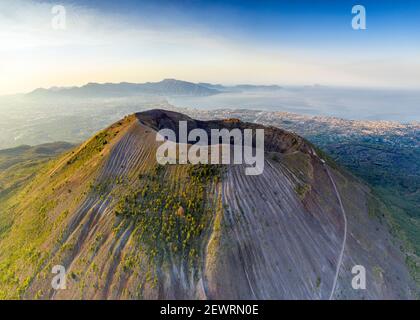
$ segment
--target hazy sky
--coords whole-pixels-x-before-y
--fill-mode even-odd
[[[110,1],[106,0],[86,1],[77,0],[69,1],[0,0],[0,94],[23,92],[39,87],[82,85],[88,82],[133,82],[158,81],[164,78],[223,83],[313,84],[420,88],[420,2],[407,0],[357,1],[298,1],[203,1],[197,0],[185,1]],[[351,26],[352,8],[355,3],[365,5],[367,13],[367,30],[354,31]],[[63,4],[66,10],[66,30],[52,29],[52,5]]]

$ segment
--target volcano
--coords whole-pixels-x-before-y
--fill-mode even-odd
[[[1,217],[8,216],[8,226],[0,229],[0,297],[34,299],[412,299],[418,289],[410,275],[398,239],[392,235],[387,219],[387,208],[375,196],[366,184],[338,166],[313,145],[295,134],[277,128],[242,122],[236,119],[205,121],[195,120],[179,113],[162,110],[152,110],[128,116],[100,132],[84,143],[47,163],[32,180],[8,200]],[[189,129],[264,129],[264,169],[261,175],[245,175],[244,165],[176,164],[160,165],[156,160],[156,152],[162,142],[156,141],[157,132],[162,129],[178,130],[179,121],[186,121]],[[59,265],[66,269],[66,288],[61,290],[52,289],[52,268]],[[352,288],[354,266],[362,266],[366,271],[366,289]]]

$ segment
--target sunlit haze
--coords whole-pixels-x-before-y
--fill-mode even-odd
[[[414,1],[404,1],[404,7],[393,1],[366,1],[367,19],[367,30],[356,31],[351,28],[353,2],[347,1],[321,5],[303,1],[299,5],[289,1],[264,1],[264,6],[246,1],[240,3],[212,1],[183,1],[175,7],[170,1],[139,1],[135,6],[132,1],[61,1],[66,9],[66,30],[56,30],[51,27],[53,1],[16,0],[12,1],[0,0],[0,59],[1,63],[0,94],[27,92],[39,87],[82,85],[89,82],[135,82],[158,81],[164,78],[175,78],[195,82],[275,84],[322,84],[338,86],[420,88],[420,51],[418,42],[420,5]]]

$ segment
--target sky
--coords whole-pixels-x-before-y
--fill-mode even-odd
[[[39,87],[68,86],[82,85],[89,82],[136,82],[159,81],[165,78],[173,78],[196,82],[207,82],[227,84],[250,83],[258,84],[307,85],[318,84],[339,86],[401,88],[420,89],[420,1],[412,0],[360,0],[356,1],[340,0],[249,1],[155,0],[140,1],[80,0],[43,1],[39,0],[0,0],[0,95],[27,92]],[[356,3],[366,7],[366,30],[353,30],[352,25],[352,8]],[[65,29],[52,28],[52,20],[58,15],[51,10],[56,4],[65,7],[66,20]]]

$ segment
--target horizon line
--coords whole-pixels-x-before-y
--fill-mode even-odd
[[[23,95],[29,94],[37,90],[66,89],[81,88],[91,84],[104,85],[112,84],[116,85],[123,84],[136,84],[159,83],[168,80],[172,80],[189,83],[197,85],[209,84],[210,85],[220,85],[226,87],[233,87],[246,85],[257,86],[275,86],[288,88],[297,87],[304,88],[302,87],[323,88],[350,89],[365,90],[382,90],[405,91],[420,91],[420,87],[404,86],[383,86],[365,85],[361,86],[353,85],[348,85],[338,84],[340,85],[315,83],[310,84],[274,83],[263,83],[241,82],[234,83],[201,81],[197,82],[174,78],[164,78],[158,81],[132,82],[127,81],[105,82],[99,82],[93,81],[85,82],[82,84],[59,86],[61,85],[56,85],[48,87],[36,87],[31,90],[23,92],[19,92],[0,94],[0,97]]]

